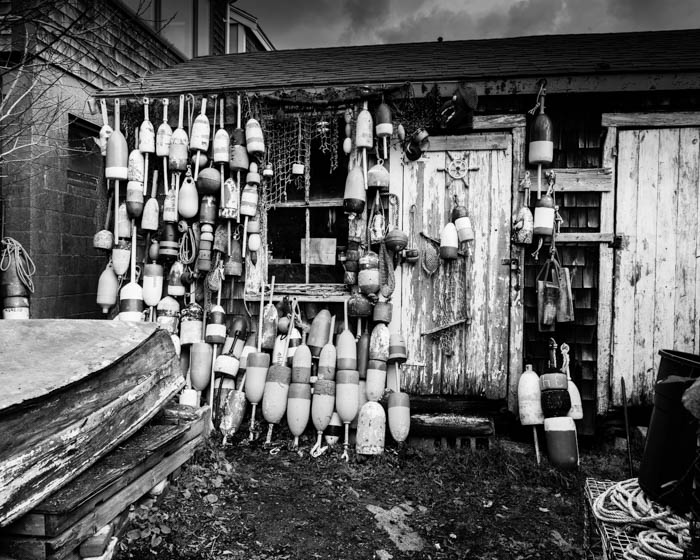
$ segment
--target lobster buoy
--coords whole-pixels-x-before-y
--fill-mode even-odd
[[[369,349],[369,360],[376,360],[386,362],[389,356],[389,352],[390,336],[388,326],[381,323],[375,326],[371,333]]]
[[[202,195],[212,195],[216,196],[219,195],[221,186],[221,173],[215,167],[206,167],[200,171],[197,179],[196,180],[197,191]]]
[[[335,406],[338,414],[343,423],[348,424],[355,418],[358,412],[359,394],[359,374],[357,370],[338,370],[336,378],[336,399]]]
[[[348,300],[348,314],[352,317],[369,317],[372,313],[372,304],[368,298],[361,293],[358,286],[355,285],[351,287],[352,293]]]
[[[222,207],[224,203],[224,165],[229,162],[230,144],[230,137],[224,126],[224,111],[225,103],[223,97],[220,102],[220,126],[215,134],[213,142],[213,161],[220,165],[220,179],[221,199],[220,201]]]
[[[359,112],[356,120],[355,133],[355,147],[362,149],[372,149],[374,142],[373,127],[372,116],[365,106]]]
[[[169,100],[166,98],[163,99],[163,122],[160,124],[156,133],[155,146],[155,152],[157,156],[167,158],[169,154],[172,137],[173,133],[172,129],[168,123],[168,110]],[[163,179],[167,178],[167,174],[166,172]]]
[[[119,286],[119,282],[113,268],[111,260],[107,265],[105,269],[101,274],[98,281],[97,295],[96,299],[97,305],[101,307],[103,314],[107,314],[111,308],[116,304]]]
[[[292,328],[290,333],[288,333],[289,340],[287,348],[286,361],[287,366],[291,367],[293,363],[293,359],[296,352],[301,345],[302,340],[302,336],[299,330],[295,328]]]
[[[144,195],[147,194],[148,168],[149,159],[147,155],[155,153],[155,134],[153,125],[149,119],[149,99],[144,97],[144,120],[141,124],[139,130],[139,137],[138,148],[141,153],[144,154],[145,165],[144,170]]]
[[[214,239],[212,226],[208,224],[203,224],[201,227],[199,245],[199,249],[195,266],[196,269],[202,272],[208,272],[211,270],[212,262],[212,246]]]
[[[518,405],[521,424],[525,426],[542,424],[544,421],[541,402],[541,396],[540,381],[536,372],[532,369],[532,365],[528,364],[520,377],[518,384]]]
[[[365,329],[362,333],[357,343],[357,350],[358,370],[360,377],[362,380],[366,379],[369,357],[369,349],[370,337],[369,332]]]
[[[387,365],[385,361],[369,359],[366,377],[366,396],[369,401],[378,401],[383,397],[386,386],[387,372]]]
[[[120,312],[118,318],[123,321],[133,321],[135,322],[143,320],[143,310],[144,304],[142,287],[135,282],[129,282],[120,290]]]
[[[289,385],[287,405],[287,421],[289,429],[294,437],[293,447],[297,448],[299,444],[299,436],[302,435],[308,424],[311,408],[311,386],[306,382],[293,382]]]
[[[556,467],[561,469],[570,470],[576,469],[579,464],[579,457],[576,426],[573,418],[565,416],[561,417],[544,418],[544,428],[548,454],[550,462]]]
[[[366,388],[366,380],[360,379],[359,383],[358,398],[358,402],[357,413],[350,425],[351,428],[356,429],[359,416],[359,412],[367,401]]]
[[[236,182],[231,177],[224,182],[223,191],[223,197],[219,209],[219,217],[228,220],[232,220],[237,218],[239,209],[239,203],[240,193]]]
[[[127,165],[127,180],[130,182],[136,182],[141,183],[141,187],[143,190],[143,185],[145,169],[144,156],[139,150],[137,144],[132,151],[129,153]],[[136,142],[138,145],[138,132],[137,134]]]
[[[211,344],[223,344],[226,339],[226,330],[225,319],[226,315],[223,307],[214,303],[211,308],[208,314],[208,319],[205,331],[205,341]]]
[[[178,220],[177,187],[174,185],[165,195],[163,202],[163,221],[166,223],[176,223]]]
[[[157,304],[156,311],[156,322],[164,329],[172,335],[175,335],[178,331],[180,309],[180,305],[174,297],[166,296]]]
[[[362,407],[359,412],[356,439],[356,453],[366,455],[378,455],[383,453],[385,443],[386,421],[386,415],[383,408],[379,403],[372,401],[368,401]]]
[[[192,300],[181,312],[180,336],[182,346],[189,345],[201,341],[202,337],[203,317],[203,310],[201,306]]]
[[[335,321],[335,317],[333,317],[330,326],[328,342],[323,346],[319,355],[318,372],[318,379],[324,379],[335,380],[336,365],[337,357],[337,351],[336,347],[333,343],[333,338]]]
[[[544,113],[544,96],[541,96],[540,112],[533,121],[530,130],[530,140],[528,148],[528,160],[531,165],[546,164],[551,164],[553,160],[553,127],[551,119]]]
[[[224,264],[224,272],[225,276],[241,277],[243,270],[240,242],[236,239],[233,240],[231,240],[231,246],[230,253]]]
[[[391,110],[388,104],[383,102],[378,106],[375,118],[376,123],[375,128],[376,136],[382,140],[383,148],[383,158],[386,160],[388,156],[387,144],[388,140],[393,134],[393,126]]]
[[[541,401],[543,414],[545,418],[558,417],[566,416],[571,406],[571,401],[568,390],[568,380],[565,374],[557,372],[543,374],[540,378]]]
[[[185,271],[184,264],[178,260],[171,265],[168,275],[167,286],[167,292],[169,296],[178,297],[184,296],[186,292],[185,287],[182,282],[182,276]]]
[[[164,271],[163,266],[156,263],[145,264],[144,268],[143,283],[143,296],[144,304],[149,307],[154,307],[161,301],[162,297],[164,277]]]
[[[390,230],[385,237],[385,244],[388,250],[394,253],[400,252],[407,247],[408,243],[408,238],[407,234],[398,228],[393,228],[395,229]]]
[[[159,223],[159,217],[160,209],[158,201],[156,197],[157,185],[157,171],[154,172],[152,189],[150,198],[146,202],[142,212],[141,223],[141,229],[152,232],[157,231]]]
[[[170,260],[175,258],[178,256],[179,248],[178,234],[177,229],[174,223],[167,222],[164,223],[159,244],[159,257],[164,260]],[[185,295],[183,294],[169,294],[172,295]]]
[[[380,286],[379,271],[379,261],[378,256],[374,251],[369,251],[361,256],[359,260],[358,285],[361,293],[366,295],[375,294],[379,291]]]
[[[336,346],[337,350],[336,363],[337,370],[357,370],[357,348],[355,338],[349,328],[348,317],[348,302],[346,298],[344,302],[344,329],[337,338]]]
[[[306,343],[306,336],[304,333],[304,337],[300,346],[298,346],[293,356],[292,365],[292,383],[299,383],[308,384],[310,380],[312,364],[312,355],[310,350]]]
[[[256,352],[256,334],[252,331],[247,337],[244,344],[240,357],[240,369],[244,371],[247,367],[247,359],[250,354]]]
[[[400,392],[394,392],[389,395],[388,404],[388,420],[390,433],[396,442],[401,443],[405,441],[408,436],[410,429],[410,399],[408,394]]]
[[[214,196],[210,195],[203,196],[199,208],[199,220],[200,224],[207,224],[212,226],[216,223],[217,217],[217,204]]]
[[[392,364],[404,364],[407,360],[407,352],[405,340],[402,334],[398,333],[390,334],[389,343],[389,350],[387,363]]]
[[[439,248],[440,257],[446,260],[453,260],[458,258],[459,237],[455,226],[452,222],[448,222],[443,228],[440,239],[440,250]]]
[[[105,178],[113,180],[127,180],[128,176],[128,163],[129,153],[126,139],[119,128],[119,100],[115,100],[115,128],[110,135],[106,144]]]
[[[113,132],[112,127],[108,123],[108,118],[106,100],[102,98],[100,101],[102,118],[103,124],[99,132],[99,143],[102,156],[106,156],[106,152],[107,144],[109,138]]]
[[[128,217],[134,219],[141,217],[144,207],[143,184],[136,181],[128,181],[127,183],[125,204]]]
[[[199,198],[195,183],[192,177],[190,170],[188,169],[184,180],[178,194],[178,212],[183,218],[190,219],[197,215],[199,208]]]
[[[367,180],[368,188],[377,188],[381,192],[388,192],[390,187],[390,175],[383,163],[377,163],[369,169],[367,175],[368,179]]]
[[[211,366],[213,353],[213,349],[211,345],[203,341],[199,340],[192,344],[190,350],[190,378],[192,386],[195,390],[200,391],[204,390],[209,385],[211,374]]]
[[[345,184],[343,205],[345,213],[352,219],[359,215],[364,211],[366,203],[366,192],[364,186],[364,181],[361,167],[353,167],[348,173]]]
[[[308,346],[313,357],[319,357],[322,349],[328,342],[330,337],[331,314],[327,309],[323,309],[317,313],[312,322],[307,340]]]
[[[548,194],[543,194],[537,201],[534,214],[534,226],[533,233],[536,235],[547,236],[551,236],[553,232],[555,217],[555,211],[553,198]]]
[[[264,155],[265,151],[265,147],[263,135],[260,125],[256,119],[252,118],[246,122],[245,133],[247,152],[256,159],[261,159]]]
[[[172,132],[169,154],[169,170],[179,173],[185,171],[188,164],[188,146],[189,140],[187,134],[183,128],[184,95],[180,95],[178,127]]]
[[[131,238],[131,221],[128,215],[126,203],[124,200],[118,207],[117,216],[117,232],[118,238]]]
[[[121,238],[112,249],[112,263],[116,276],[122,277],[128,270],[131,257],[131,250],[129,241]]]
[[[330,422],[334,411],[336,386],[335,381],[328,379],[320,379],[315,382],[311,406],[311,416],[314,427],[317,431],[317,440],[315,448],[320,448],[323,432]]]
[[[393,312],[393,304],[389,301],[377,301],[374,306],[372,319],[376,323],[382,323],[387,324],[391,323]]]
[[[200,114],[195,119],[190,132],[190,141],[189,146],[191,151],[196,151],[196,155],[194,177],[195,182],[198,178],[200,161],[200,152],[206,152],[208,150],[210,138],[210,124],[206,114],[207,99],[205,95],[202,99]]]
[[[232,132],[231,138],[229,160],[230,171],[239,172],[247,171],[249,167],[250,163],[247,150],[245,144],[245,130],[238,128]]]
[[[334,411],[332,415],[328,425],[324,431],[324,438],[329,447],[333,448],[338,442],[342,433],[342,428],[343,424],[337,412]]]
[[[246,404],[247,402],[245,393],[241,390],[233,390],[229,392],[223,406],[220,428],[224,437],[223,443],[226,444],[226,439],[233,436],[240,426],[246,411]]]
[[[262,243],[260,234],[254,233],[248,236],[248,250],[252,253],[256,253],[260,248]]]
[[[291,379],[291,368],[283,365],[271,365],[268,372],[262,398],[262,411],[264,419],[269,423],[268,434],[266,443],[270,443],[271,439],[273,426],[281,421],[286,411],[288,397],[288,393]]]

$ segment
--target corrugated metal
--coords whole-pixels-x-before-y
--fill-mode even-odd
[[[338,47],[250,53],[203,57],[155,72],[139,81],[104,91],[106,95],[165,94],[182,90],[183,76],[200,91],[216,91],[375,83],[400,83],[408,81],[490,78],[494,79],[530,76],[607,75],[635,72],[682,72],[700,69],[700,30],[539,36],[459,41]]]

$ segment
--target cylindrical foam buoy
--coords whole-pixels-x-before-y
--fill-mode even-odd
[[[401,333],[390,334],[389,343],[389,351],[387,363],[396,363],[401,364],[406,362],[407,358],[407,352],[405,340]]]
[[[359,394],[359,373],[355,370],[339,370],[336,375],[336,402],[335,404],[336,410],[342,422],[347,423],[351,422],[356,416],[358,412]]]
[[[253,404],[258,404],[262,399],[269,367],[270,367],[270,355],[263,352],[251,352],[247,357],[245,390],[248,400]]]
[[[321,350],[319,355],[318,370],[318,379],[322,379],[335,380],[337,353],[336,347],[329,341]]]
[[[382,323],[378,323],[374,328],[371,335],[369,349],[369,360],[374,360],[386,362],[388,360],[389,352],[390,335],[388,326]]]
[[[210,381],[213,348],[207,342],[199,341],[192,344],[190,350],[190,378],[193,389],[200,391],[204,390],[208,385]]]
[[[379,401],[382,397],[386,388],[387,366],[384,361],[370,360],[367,368],[366,387],[367,399],[370,401]]]
[[[357,347],[355,338],[349,329],[345,329],[338,336],[336,344],[336,368],[339,370],[357,370]]]
[[[532,123],[530,130],[530,140],[528,148],[528,160],[531,165],[543,164],[550,164],[553,160],[553,127],[551,119],[545,113],[540,113],[535,118]]]
[[[143,299],[146,306],[151,307],[155,306],[161,301],[163,292],[164,272],[162,265],[153,263],[144,265],[143,286]]]
[[[157,304],[156,313],[156,321],[160,326],[172,335],[176,335],[178,331],[180,307],[179,303],[172,297],[166,296]]]
[[[539,425],[544,423],[544,416],[542,410],[540,384],[538,374],[532,370],[532,365],[528,364],[520,377],[518,384],[518,403],[520,420],[522,425]]]
[[[119,319],[123,321],[143,321],[143,310],[144,306],[143,295],[143,291],[141,286],[135,282],[129,282],[120,290],[120,308]]]
[[[377,254],[372,251],[369,251],[361,256],[359,260],[358,285],[361,293],[368,295],[377,293],[380,287],[379,268],[379,263]]]
[[[322,432],[328,426],[334,410],[335,404],[335,381],[326,379],[315,382],[311,408],[311,415],[313,424],[317,431]]]
[[[309,383],[310,379],[312,363],[312,355],[309,347],[305,344],[301,344],[296,350],[293,357],[292,368],[292,383]]]
[[[245,131],[246,145],[247,150],[250,155],[257,158],[264,156],[265,151],[265,147],[263,135],[260,125],[256,119],[251,118],[246,123]]]
[[[362,214],[364,210],[366,202],[366,193],[364,185],[364,179],[361,167],[357,166],[349,170],[345,184],[343,210],[352,217]]]
[[[393,304],[389,301],[377,301],[374,306],[372,319],[376,323],[382,323],[387,325],[391,323],[393,312]]]
[[[168,276],[167,285],[167,292],[169,296],[178,297],[184,296],[186,292],[185,286],[180,279],[185,271],[184,264],[178,260],[171,265]]]
[[[452,222],[448,222],[443,228],[440,239],[440,257],[447,260],[452,260],[457,259],[458,255],[459,239],[457,231],[455,226]]]
[[[240,360],[231,353],[222,353],[215,359],[213,368],[215,373],[219,373],[231,377],[235,377],[238,373],[240,366]]]
[[[533,231],[534,235],[551,236],[553,232],[555,217],[555,211],[553,198],[547,194],[544,194],[537,200],[534,215],[534,226]]]
[[[199,220],[200,224],[208,224],[212,226],[216,223],[218,213],[216,201],[214,195],[206,195],[202,197],[199,208]]]
[[[159,257],[164,260],[167,261],[177,258],[179,249],[179,240],[176,226],[172,223],[164,222],[162,232],[159,243]]]
[[[295,444],[298,444],[298,437],[302,435],[308,424],[311,407],[311,389],[309,383],[296,383],[292,382],[289,386],[287,405],[287,421],[290,431],[295,438]]]
[[[131,251],[130,242],[121,238],[112,249],[112,263],[116,276],[122,276],[128,271],[131,255]]]
[[[356,453],[366,455],[378,455],[383,453],[385,444],[386,420],[386,415],[383,408],[379,403],[372,401],[368,401],[362,407],[359,413],[356,438]]]
[[[291,378],[291,368],[281,365],[272,365],[269,369],[266,379],[262,400],[262,411],[264,419],[269,423],[274,424],[279,423],[284,416],[287,405],[288,394]]]
[[[311,352],[312,356],[319,357],[322,349],[329,341],[330,332],[331,314],[327,309],[323,309],[315,316],[312,322],[307,340],[307,344]]]
[[[249,355],[256,352],[256,335],[253,331],[247,337],[240,356],[240,369],[244,371],[247,367],[247,360]]]
[[[211,308],[208,314],[208,319],[205,331],[205,341],[211,344],[222,344],[225,342],[226,338],[225,312],[222,306],[214,304]]]
[[[358,371],[361,379],[366,379],[366,375],[369,357],[369,352],[370,336],[368,331],[364,330],[357,343]]]
[[[198,191],[200,195],[211,195],[216,196],[220,193],[221,179],[221,175],[220,171],[213,167],[208,167],[200,170],[196,183]]]
[[[475,235],[471,220],[469,216],[465,216],[461,217],[458,217],[454,222],[458,237],[459,242],[469,241],[473,240]]]
[[[104,270],[101,274],[98,283],[96,302],[98,306],[100,306],[104,314],[108,313],[111,307],[115,305],[117,300],[119,283],[118,279],[113,269],[112,263],[110,261]]]
[[[576,428],[573,418],[565,417],[559,417],[545,418],[544,423],[544,428],[548,454],[550,462],[557,468],[569,470],[577,468],[579,464],[579,458]]]
[[[404,393],[395,392],[389,395],[388,404],[388,417],[389,429],[394,440],[400,443],[404,442],[408,436],[410,429],[410,399],[408,394]]]
[[[201,306],[195,302],[192,302],[181,311],[180,338],[183,346],[195,343],[201,341],[202,337],[203,317],[203,310]]]
[[[540,378],[541,399],[542,409],[545,418],[566,416],[571,406],[571,402],[568,390],[568,383],[567,376],[562,373],[544,373]]]

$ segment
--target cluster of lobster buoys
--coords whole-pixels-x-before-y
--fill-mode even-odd
[[[346,299],[344,328],[339,333],[330,310],[307,305],[307,313],[303,314],[295,298],[274,306],[271,286],[269,303],[265,304],[265,294],[261,295],[257,334],[237,330],[232,333],[234,340],[215,361],[215,374],[223,377],[217,383],[219,426],[226,440],[235,434],[246,415],[247,402],[251,405],[248,439],[253,440],[259,435],[256,427],[258,406],[268,427],[265,445],[277,446],[273,440],[273,427],[285,421],[293,437],[292,449],[298,449],[300,437],[308,430],[316,433],[316,441],[309,452],[316,458],[343,438],[343,458],[349,459],[351,428],[355,429],[355,451],[366,456],[384,452],[387,424],[392,437],[399,443],[406,441],[410,427],[410,407],[408,395],[400,391],[400,366],[407,358],[405,342],[400,334],[390,334],[387,324],[377,323],[371,331],[362,331],[360,322],[355,333],[349,327]],[[395,383],[392,390],[387,387],[387,367],[393,368]]]

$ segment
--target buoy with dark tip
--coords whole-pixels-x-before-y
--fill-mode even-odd
[[[156,322],[164,329],[172,335],[177,334],[179,324],[180,306],[176,299],[165,295],[157,305],[156,312]]]
[[[264,156],[265,150],[264,140],[262,130],[258,121],[251,117],[246,123],[245,131],[246,147],[249,154],[256,159],[260,159]]]
[[[382,102],[377,109],[375,119],[375,131],[377,136],[382,142],[383,160],[388,159],[388,151],[387,144],[393,133],[393,126],[391,110],[388,104]]]
[[[202,340],[203,318],[203,309],[194,299],[194,291],[192,291],[190,302],[181,312],[180,329],[180,338],[182,346],[193,344]]]
[[[354,167],[348,171],[348,173],[345,184],[344,197],[343,205],[345,213],[349,215],[351,219],[361,215],[365,208],[366,202],[366,191],[364,185],[364,179],[361,167]]]
[[[257,348],[255,352],[250,352],[246,359],[246,382],[245,391],[248,399],[252,406],[252,411],[250,424],[249,437],[251,441],[254,439],[255,427],[255,414],[257,405],[261,402],[263,396],[268,370],[270,366],[270,355],[263,352],[261,347],[263,323],[264,292],[261,288],[261,297],[259,313],[257,344]]]
[[[211,344],[223,344],[226,339],[225,310],[221,305],[213,304],[208,314],[208,319],[205,331],[205,341]]]
[[[256,352],[257,344],[255,331],[248,334],[239,359],[240,361],[240,369],[245,370],[247,366],[247,359],[251,352]]]
[[[441,258],[447,260],[453,260],[458,258],[459,237],[454,223],[448,222],[443,228],[440,239],[440,246],[439,253]]]
[[[321,451],[321,447],[323,432],[330,422],[335,406],[335,381],[327,379],[320,379],[315,382],[311,406],[311,416],[313,424],[317,432],[317,441],[311,451],[312,456],[317,456]]]
[[[307,344],[313,357],[319,357],[322,349],[328,342],[330,337],[331,314],[327,309],[323,309],[317,313],[312,322],[307,340]]]
[[[548,194],[543,194],[537,201],[535,205],[533,235],[547,236],[551,236],[553,233],[555,217],[555,211],[553,198]]]
[[[164,270],[162,266],[156,263],[152,263],[144,265],[143,286],[143,299],[145,305],[152,308],[157,305],[162,300],[164,277]]]
[[[566,470],[572,470],[577,468],[579,464],[579,456],[576,427],[574,419],[567,416],[561,417],[544,418],[544,428],[548,454],[550,462],[555,467]]]
[[[343,424],[337,412],[333,412],[330,420],[328,425],[324,431],[324,438],[328,446],[332,448],[337,444],[343,432]]]

